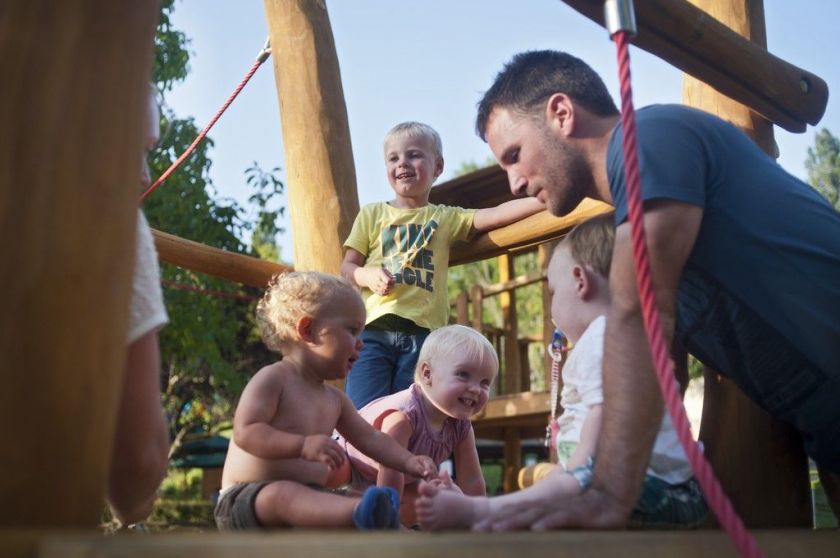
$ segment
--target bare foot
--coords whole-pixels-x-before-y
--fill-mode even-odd
[[[531,528],[543,518],[552,514],[562,502],[580,493],[580,486],[574,478],[562,472],[558,472],[547,477],[538,483],[520,491],[490,499],[488,503],[488,508],[481,519],[473,523],[473,529],[481,531],[504,531]]]
[[[489,504],[487,497],[469,497],[464,495],[458,490],[438,484],[422,481],[418,487],[418,498],[415,503],[418,521],[423,529],[430,530],[461,529],[470,529],[476,521],[484,516],[488,512]]]

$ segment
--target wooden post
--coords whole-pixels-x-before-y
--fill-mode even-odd
[[[518,330],[515,290],[509,289],[499,294],[502,318],[502,327],[504,334],[504,363],[503,378],[505,394],[519,393],[522,389],[519,367],[520,360],[519,355]],[[499,282],[503,284],[513,279],[515,275],[513,257],[508,254],[498,256]]]
[[[706,368],[705,373],[704,407],[701,424],[700,437],[705,446],[704,450],[724,488],[749,528],[811,527],[810,487],[808,483],[807,462],[799,436],[794,429],[775,420],[751,401],[731,382],[720,377],[716,371]],[[771,124],[753,111],[687,75],[684,79],[683,94],[685,103],[716,114],[740,127],[764,150],[774,156],[776,151]],[[696,5],[737,32],[766,49],[763,1],[759,0],[690,0]]]
[[[359,208],[350,136],[337,56],[326,6],[322,1],[300,0],[265,0],[264,4],[268,21],[282,125],[292,231],[294,243],[294,262],[296,270],[315,270],[338,273],[343,256],[343,243],[349,233]]]
[[[98,522],[103,505],[124,361],[142,147],[157,7],[155,1],[114,2],[110,0],[12,0],[0,8],[0,65],[4,81],[0,93],[0,271],[0,376],[0,423],[3,427],[0,523],[1,527],[93,528]]]
[[[543,317],[543,347],[545,351],[544,366],[545,390],[550,392],[551,380],[551,371],[552,359],[547,347],[551,342],[554,330],[551,314],[551,296],[548,286],[548,281],[544,280],[541,285]],[[540,270],[546,272],[550,261],[551,255],[557,242],[551,241],[539,245],[538,252],[538,261]]]
[[[504,471],[503,486],[505,493],[510,493],[518,490],[518,475],[522,466],[520,433],[518,429],[514,428],[505,428],[504,453]]]
[[[469,299],[468,295],[464,290],[458,294],[456,301],[456,311],[457,319],[456,323],[462,325],[469,325],[469,311],[468,309]]]

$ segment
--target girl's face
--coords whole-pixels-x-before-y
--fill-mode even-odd
[[[468,419],[483,409],[489,397],[490,386],[497,373],[497,368],[493,360],[488,358],[480,361],[473,357],[463,356],[459,357],[441,357],[421,364],[422,379],[424,391],[431,403],[445,415],[458,419]]]

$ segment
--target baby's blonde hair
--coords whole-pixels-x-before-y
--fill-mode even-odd
[[[345,299],[354,298],[362,305],[361,298],[356,289],[345,280],[336,276],[319,272],[291,272],[275,276],[271,281],[265,294],[256,307],[256,317],[263,341],[270,350],[280,351],[288,343],[296,340],[296,326],[300,318],[306,316],[314,318],[318,316],[322,308],[338,298]]]
[[[386,133],[383,143],[387,145],[389,140],[397,136],[420,137],[428,139],[433,148],[435,159],[438,160],[443,158],[442,151],[442,142],[439,133],[428,125],[423,123],[412,121],[408,121],[397,124]]]
[[[465,357],[471,361],[476,361],[481,365],[489,361],[498,374],[499,365],[498,356],[492,344],[479,332],[469,327],[461,325],[449,325],[433,331],[428,335],[421,348],[415,370],[415,382],[422,386],[422,363],[431,363],[439,360]]]
[[[566,236],[558,246],[567,246],[574,261],[605,278],[609,277],[615,236],[614,215],[612,213],[594,217],[575,226]]]

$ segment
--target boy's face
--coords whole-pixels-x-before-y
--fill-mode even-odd
[[[415,137],[404,134],[399,134],[388,139],[385,144],[385,157],[388,180],[398,199],[402,198],[409,199],[419,202],[423,205],[427,204],[429,191],[433,182],[442,171],[443,167],[443,160],[436,156],[430,139],[422,136]]]
[[[575,320],[576,309],[581,301],[578,290],[579,283],[575,276],[575,269],[583,270],[572,257],[569,247],[561,243],[554,252],[549,265],[547,276],[548,287],[552,297],[551,306],[551,317],[555,327],[568,336],[578,329]]]
[[[360,337],[365,325],[365,308],[360,298],[356,297],[350,300],[336,300],[328,302],[319,310],[318,315],[313,321],[313,331],[316,341],[316,349],[322,365],[317,373],[325,380],[343,379],[348,375],[359,354],[363,345]]]

